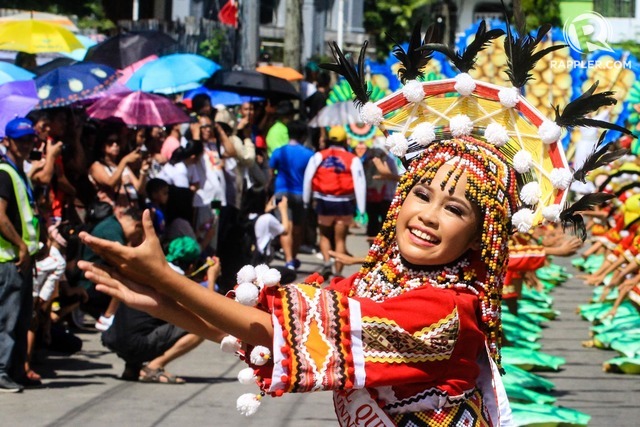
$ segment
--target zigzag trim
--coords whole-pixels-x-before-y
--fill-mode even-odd
[[[451,397],[447,393],[436,388],[432,388],[412,397],[403,399],[392,404],[385,405],[384,410],[387,411],[415,403],[419,403],[427,398],[435,396],[442,397],[446,397],[447,404],[444,406],[456,406],[467,400],[468,398],[472,396],[476,389],[471,390],[464,393],[462,395]]]

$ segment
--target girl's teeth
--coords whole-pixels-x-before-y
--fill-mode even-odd
[[[431,242],[432,240],[431,236],[419,230],[412,229],[411,232],[411,233],[424,240]]]

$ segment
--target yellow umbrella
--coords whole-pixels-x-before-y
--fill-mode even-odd
[[[26,20],[24,21],[17,21],[0,23],[0,50],[20,51],[35,54],[49,52],[70,52],[76,49],[84,48],[82,44],[70,31],[59,25],[51,23],[35,20]]]
[[[304,76],[300,73],[294,69],[290,67],[280,66],[266,65],[255,68],[257,72],[277,77],[284,79],[288,81],[292,81],[301,80]]]
[[[37,20],[60,25],[73,32],[77,32],[78,30],[77,26],[67,16],[54,14],[45,12],[33,11],[25,11],[12,15],[0,17],[0,23],[5,22],[32,20]]]

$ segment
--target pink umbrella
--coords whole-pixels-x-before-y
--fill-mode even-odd
[[[189,118],[187,114],[170,100],[162,96],[147,93],[139,91],[133,92],[123,92],[112,94],[101,99],[93,104],[87,109],[87,113],[90,118],[99,120],[120,121],[132,126],[163,126],[173,124],[189,122]]]
[[[158,59],[158,55],[150,55],[118,71],[119,75],[117,82],[123,85],[127,84],[126,83],[136,71],[148,62]]]

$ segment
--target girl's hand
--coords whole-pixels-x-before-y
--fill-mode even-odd
[[[81,240],[110,265],[114,267],[125,277],[136,282],[161,290],[162,284],[167,282],[174,274],[166,260],[158,238],[154,230],[149,210],[144,210],[142,221],[144,234],[142,243],[138,246],[134,247],[125,246],[119,243],[95,237],[85,232],[78,234]]]
[[[123,159],[127,165],[128,164],[135,163],[141,159],[141,155],[139,151],[140,150],[135,150],[130,153],[126,155]]]
[[[135,282],[127,279],[111,269],[107,267],[84,261],[78,261],[78,267],[84,271],[87,278],[96,284],[96,290],[104,293],[109,296],[117,299],[134,309],[146,312],[152,315],[162,310],[163,307],[167,302],[169,298],[161,294],[150,287]]]

